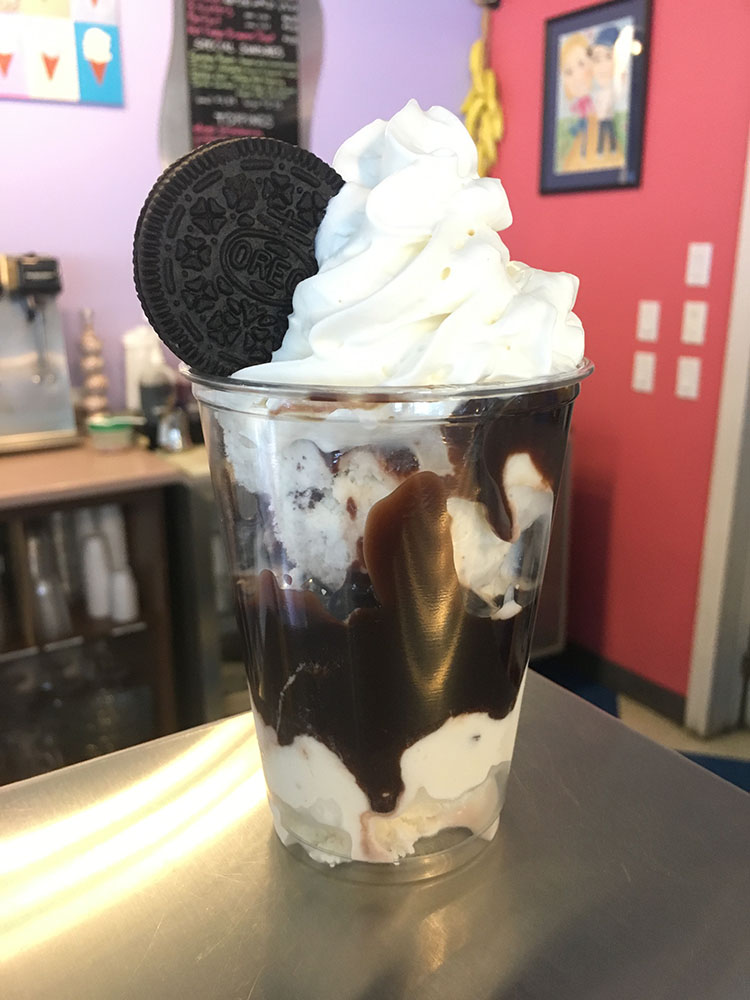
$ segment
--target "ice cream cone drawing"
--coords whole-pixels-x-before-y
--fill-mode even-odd
[[[44,64],[48,79],[51,81],[54,77],[55,71],[59,62],[59,55],[52,55],[42,52],[41,56]]]
[[[87,29],[83,37],[83,54],[90,66],[98,84],[103,84],[107,67],[112,59],[112,40],[110,35],[101,28],[93,27]]]
[[[100,85],[103,84],[104,78],[108,63],[104,62],[98,62],[90,61],[90,65],[97,81]]]
[[[44,76],[49,83],[57,82],[55,78],[60,76],[61,67],[59,66],[64,50],[64,40],[55,19],[51,18],[45,19],[46,23],[40,18],[40,26],[38,36],[38,55],[44,69]]]
[[[14,19],[9,17],[0,16],[0,74],[3,78],[7,76],[10,68],[11,62],[18,46],[18,34],[17,29],[14,24]]]
[[[20,18],[22,23],[17,27],[18,44],[15,50],[18,60],[14,59],[8,77],[7,89],[23,88],[22,93],[32,99],[60,101],[80,101],[75,30],[72,19],[56,16],[30,16]],[[0,52],[5,48],[0,43]]]

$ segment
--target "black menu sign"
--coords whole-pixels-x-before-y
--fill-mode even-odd
[[[187,71],[193,147],[217,139],[241,136],[270,136],[294,143],[298,141],[297,96],[297,0],[185,0],[187,47]]]

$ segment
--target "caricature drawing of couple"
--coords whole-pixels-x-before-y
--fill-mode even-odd
[[[561,41],[559,52],[560,82],[570,118],[566,115],[568,138],[560,142],[558,169],[565,171],[601,169],[605,166],[610,167],[624,162],[624,150],[616,132],[615,117],[619,86],[624,82],[622,71],[617,72],[617,57],[618,39],[622,33],[615,24],[610,23],[596,28],[587,35],[580,31],[564,36]]]

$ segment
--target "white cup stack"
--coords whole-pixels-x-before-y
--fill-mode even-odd
[[[100,507],[100,525],[110,551],[112,569],[109,590],[110,616],[115,623],[125,623],[135,620],[139,613],[139,606],[136,582],[128,560],[126,529],[122,510],[117,504],[107,504]]]
[[[110,583],[110,607],[112,620],[116,623],[126,623],[138,619],[139,607],[137,589],[134,576],[130,566],[126,566],[119,569],[113,570]]]
[[[109,596],[110,557],[106,541],[98,529],[96,508],[80,508],[76,513],[76,528],[81,554],[84,599],[88,616],[95,621],[109,618]]]
[[[127,540],[124,517],[121,507],[116,504],[105,504],[98,508],[83,508],[77,512],[77,528],[82,552],[85,600],[88,614],[93,620],[110,619],[117,624],[123,624],[138,619],[139,605],[136,582],[128,561]]]

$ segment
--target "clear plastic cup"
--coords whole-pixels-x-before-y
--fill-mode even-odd
[[[233,576],[253,710],[274,826],[280,840],[302,858],[354,878],[407,880],[448,872],[473,856],[494,836],[505,795],[554,506],[563,465],[573,403],[592,365],[584,361],[574,372],[506,385],[377,390],[268,385],[189,373],[200,406],[212,477]]]

